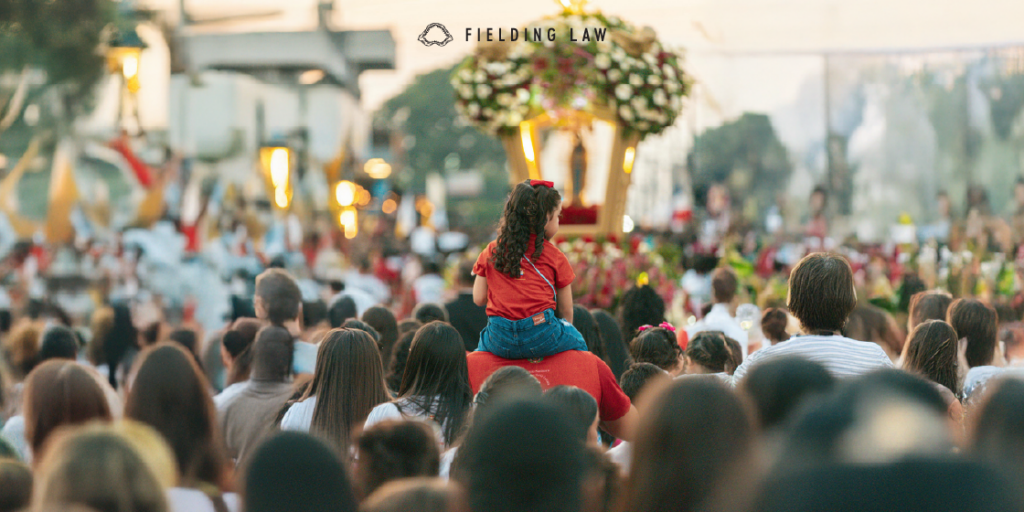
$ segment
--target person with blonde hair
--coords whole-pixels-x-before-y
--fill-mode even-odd
[[[54,434],[45,446],[36,474],[36,486],[33,501],[33,509],[38,510],[57,505],[84,505],[98,512],[170,512],[164,490],[151,468],[128,440],[109,427],[97,424],[77,429],[62,429]]]

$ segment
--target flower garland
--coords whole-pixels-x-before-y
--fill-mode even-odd
[[[691,81],[682,68],[682,55],[663,47],[650,28],[639,29],[615,17],[606,17],[599,13],[576,14],[567,12],[539,20],[520,30],[516,41],[481,42],[474,54],[466,58],[456,69],[451,80],[455,92],[457,110],[469,123],[488,133],[500,134],[513,132],[521,122],[546,111],[557,117],[569,111],[611,111],[627,132],[637,133],[642,137],[660,132],[674,123],[680,112],[683,98],[689,93]]]

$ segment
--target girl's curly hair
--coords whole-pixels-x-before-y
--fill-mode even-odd
[[[528,251],[532,260],[540,257],[545,239],[544,232],[549,216],[557,207],[561,200],[560,194],[552,188],[541,185],[533,186],[527,181],[517,185],[511,192],[498,228],[497,242],[493,250],[491,261],[497,271],[516,279],[521,276],[521,261]],[[537,235],[533,248],[528,247],[531,234]]]

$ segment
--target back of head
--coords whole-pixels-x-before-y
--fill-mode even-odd
[[[625,394],[630,398],[631,402],[636,402],[644,388],[653,381],[659,378],[669,379],[668,374],[656,365],[649,363],[633,363],[628,370],[623,373],[619,380],[620,386]]]
[[[298,318],[302,302],[302,296],[301,291],[293,277],[284,270],[277,268],[271,268],[258,276],[256,280],[255,299],[257,303],[257,311],[261,317],[275,325],[280,325]]]
[[[648,403],[642,415],[634,446],[634,456],[626,492],[629,510],[639,512],[669,510],[694,510],[716,494],[723,482],[735,476],[729,474],[749,462],[753,447],[753,430],[749,419],[738,397],[716,379],[685,379],[675,381],[658,391]],[[716,411],[711,416],[705,411]]]
[[[1014,472],[1014,477],[1018,479],[1024,474],[1024,381],[1008,378],[989,387],[990,391],[980,404],[971,424],[971,449],[974,454],[983,460],[1000,465]]]
[[[237,358],[245,349],[249,348],[254,341],[258,332],[263,326],[262,322],[254,318],[240,318],[233,322],[231,326],[222,339],[222,343],[224,347],[232,357]]]
[[[224,460],[219,443],[215,409],[209,394],[206,379],[194,361],[193,357],[177,345],[166,343],[156,345],[143,353],[136,367],[136,374],[125,405],[125,416],[153,427],[167,440],[173,450],[183,482],[190,485],[200,482],[219,483]]]
[[[380,335],[379,343],[381,348],[382,361],[388,361],[392,350],[399,337],[397,320],[389,308],[378,306],[374,306],[366,310],[362,317],[362,321],[374,328]]]
[[[98,512],[164,512],[169,510],[163,490],[155,475],[128,441],[108,429],[100,427],[91,427],[84,429],[60,431],[48,446],[44,456],[38,467],[34,509],[57,504],[82,504]]]
[[[436,437],[431,427],[422,421],[386,421],[373,425],[360,436],[357,444],[358,454],[355,470],[355,479],[361,495],[366,496],[370,495],[382,485],[390,481],[414,477],[436,477],[439,471],[440,453]]]
[[[373,407],[388,400],[389,396],[385,385],[383,369],[376,343],[364,331],[349,329],[337,329],[329,332],[319,347],[313,381],[306,394],[317,398],[309,431],[320,436],[344,451],[349,446],[352,427],[363,423]]]
[[[788,314],[784,309],[778,308],[767,308],[764,312],[761,319],[761,329],[765,337],[774,344],[788,340],[790,337],[786,329],[788,322]]]
[[[354,318],[345,321],[341,328],[357,330],[367,333],[373,340],[375,344],[377,344],[378,350],[380,347],[380,333],[374,328],[365,322]]]
[[[647,327],[630,343],[630,351],[633,361],[651,363],[666,371],[672,372],[677,370],[680,364],[680,357],[682,350],[676,341],[676,337],[672,332],[660,327]]]
[[[412,314],[415,319],[419,321],[424,325],[434,321],[447,322],[449,321],[447,310],[441,305],[433,303],[421,303],[415,307]]]
[[[913,330],[917,325],[929,320],[946,320],[949,307],[953,301],[952,297],[947,293],[936,290],[931,291],[926,291],[915,294],[911,297],[909,305],[909,310],[908,329]]]
[[[835,384],[835,378],[819,363],[796,357],[786,357],[771,360],[755,366],[746,374],[741,385],[744,392],[752,399],[762,430],[770,430],[780,426],[807,400],[830,391]]]
[[[242,498],[246,512],[286,512],[291,511],[318,512],[342,512],[355,511],[357,507],[346,470],[341,460],[331,447],[310,435],[292,432],[280,432],[257,447],[244,472],[242,488]]]
[[[618,379],[632,362],[627,345],[623,339],[622,328],[616,319],[610,314],[604,310],[596,309],[591,312],[600,330],[603,349],[609,366]]]
[[[798,262],[791,272],[789,280],[789,310],[801,323],[802,329],[809,334],[824,332],[829,333],[840,331],[857,303],[852,270],[846,259],[839,255],[828,253],[812,253]]]
[[[423,327],[415,334],[402,380],[399,396],[412,398],[430,410],[436,405],[434,417],[438,423],[444,427],[444,436],[446,443],[453,443],[462,428],[472,402],[472,392],[469,383],[467,358],[461,337],[455,328],[443,322],[431,322]]]
[[[346,320],[357,317],[357,308],[353,299],[348,296],[342,296],[332,302],[328,310],[328,318],[331,328],[340,328]]]
[[[578,304],[573,306],[573,325],[582,335],[590,352],[603,360],[605,359],[605,353],[601,336],[601,332],[596,321],[591,313],[584,307]]]
[[[516,401],[502,404],[474,424],[460,450],[452,471],[452,478],[467,490],[471,510],[494,512],[527,512],[534,511],[561,512],[577,512],[581,509],[580,490],[585,470],[584,446],[573,434],[573,430],[566,419],[552,406],[534,401]]]
[[[947,314],[947,321],[954,329],[960,339],[967,338],[966,359],[969,367],[983,366],[991,363],[994,357],[997,338],[997,316],[995,310],[976,299],[958,299],[950,305]]]
[[[909,335],[903,365],[904,369],[917,373],[930,380],[946,387],[955,394],[959,394],[960,388],[958,369],[958,339],[957,332],[947,323],[941,320],[928,320],[919,324]]]
[[[38,454],[42,448],[44,443],[53,431],[62,426],[83,424],[92,420],[111,420],[111,413],[104,392],[95,378],[84,368],[72,361],[60,360],[52,360],[38,366],[25,381],[24,400],[25,434],[26,440],[34,453]]]
[[[459,285],[463,287],[473,287],[475,280],[475,276],[473,272],[475,261],[467,258],[460,262],[457,268],[457,273],[456,275]]]
[[[917,376],[897,370],[879,370],[843,383],[833,392],[810,407],[803,409],[788,429],[783,457],[777,469],[780,472],[832,463],[870,463],[887,462],[910,456],[930,456],[948,452],[952,448],[947,425],[947,404],[935,385]]]
[[[455,487],[440,479],[434,478],[410,478],[388,483],[382,486],[364,501],[360,508],[361,512],[458,512],[465,509],[462,496]]]
[[[540,382],[526,370],[518,366],[506,366],[494,372],[485,380],[475,398],[475,414],[479,414],[493,408],[495,404],[514,399],[535,399],[540,398],[543,392]]]
[[[423,326],[423,323],[418,320],[414,318],[407,318],[398,322],[398,335],[400,339],[408,333],[417,331],[421,327]]]
[[[720,373],[735,370],[732,364],[732,352],[726,338],[720,331],[705,331],[697,334],[688,344],[685,353],[688,359],[688,365],[692,363],[699,365],[711,373]],[[688,369],[687,373],[696,373]]]
[[[41,333],[39,327],[34,323],[25,322],[13,329],[11,333],[2,339],[4,354],[8,362],[18,375],[20,379],[28,374],[39,362],[40,341]]]
[[[168,337],[169,341],[176,343],[195,359],[198,364],[198,342],[196,332],[190,329],[175,329]]]
[[[624,339],[629,343],[637,334],[640,327],[644,325],[659,325],[664,321],[666,307],[663,298],[650,286],[644,285],[631,288],[623,296],[621,300],[621,327]]]
[[[24,509],[30,504],[33,481],[32,472],[28,466],[18,461],[10,459],[0,459],[0,512],[14,512]]]
[[[897,510],[907,512],[928,512],[938,510],[955,510],[959,512],[985,512],[998,510],[1017,511],[1023,510],[1018,486],[992,467],[973,461],[943,457],[920,459],[911,459],[885,464],[833,464],[777,475],[764,483],[754,509],[765,512],[807,512],[827,510],[831,512],[850,512],[868,510]]]
[[[261,329],[258,333],[252,347],[253,357],[251,379],[261,381],[283,381],[290,375],[293,355],[293,338],[286,328],[271,325]]]
[[[77,337],[73,331],[66,327],[60,326],[53,326],[45,331],[43,335],[39,355],[40,362],[52,359],[57,359],[76,360],[78,355],[78,341]]]
[[[328,309],[326,303],[322,300],[311,301],[303,302],[302,313],[303,311],[303,326],[307,329],[318,327],[322,323],[328,321]]]
[[[575,438],[585,443],[589,441],[590,430],[598,418],[598,405],[596,401],[590,394],[575,386],[556,386],[551,388],[544,393],[542,401],[551,405],[563,412],[570,422]]]
[[[722,267],[715,270],[712,274],[711,287],[712,285],[712,299],[717,304],[730,304],[735,298],[739,284],[736,273],[730,268],[726,267]]]
[[[491,262],[498,272],[517,279],[521,274],[521,264],[524,257],[536,260],[542,253],[548,216],[561,204],[561,197],[554,188],[540,185],[534,186],[527,180],[515,186],[509,195],[497,232],[497,239],[493,249]],[[532,244],[530,240],[531,236],[536,236]]]
[[[415,337],[416,331],[412,331],[403,334],[393,348],[392,354],[387,366],[386,377],[389,389],[395,392],[401,389],[401,385],[408,359],[412,343]]]

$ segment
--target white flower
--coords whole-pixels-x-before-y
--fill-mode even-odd
[[[647,103],[646,99],[642,96],[635,96],[630,100],[630,104],[636,111],[641,112],[647,108]]]
[[[681,102],[678,96],[672,96],[669,101],[669,108],[673,111],[678,111],[681,106]]]
[[[656,66],[657,64],[657,60],[653,54],[649,53],[644,53],[642,56],[643,60],[649,64],[651,66]]]
[[[462,98],[467,99],[471,98],[473,95],[473,87],[467,84],[459,85],[459,94]]]
[[[621,71],[617,69],[611,69],[608,73],[608,79],[612,82],[618,82],[622,79],[623,75]]]
[[[667,65],[663,67],[663,74],[669,79],[675,79],[676,77],[676,72],[673,66],[669,65]]]
[[[629,78],[629,84],[634,87],[638,87],[643,86],[644,82],[643,78],[639,75],[635,74],[631,74]]]
[[[622,62],[622,61],[626,60],[627,56],[624,50],[620,47],[616,47],[612,52],[611,57],[616,61]]]
[[[520,88],[516,93],[518,101],[524,103],[528,102],[530,98],[530,94],[529,90],[525,88]]]
[[[487,77],[483,70],[478,70],[474,73],[473,77],[473,81],[478,83],[482,83],[486,81]]]
[[[675,95],[678,91],[679,93],[680,88],[677,82],[673,81],[668,81],[666,84],[666,89],[669,93]]]
[[[659,89],[654,92],[653,96],[653,100],[654,104],[660,107],[666,105],[668,101],[667,96],[663,90]]]
[[[500,93],[495,97],[498,104],[504,107],[509,107],[513,102],[513,96],[509,93]]]
[[[656,86],[661,85],[662,81],[660,77],[655,74],[651,75],[647,77],[647,82],[648,84]]]
[[[607,54],[601,53],[595,57],[594,62],[597,68],[603,70],[608,69],[611,64],[611,58]]]
[[[492,92],[492,88],[488,85],[484,84],[480,84],[476,86],[476,90],[477,96],[481,98],[485,98],[489,97]]]
[[[484,107],[483,112],[484,117],[489,118],[493,118],[495,114],[494,110],[490,108],[485,108]]]
[[[466,110],[470,117],[475,117],[479,115],[481,110],[478,103],[473,102],[468,104]]]
[[[641,121],[636,124],[636,128],[641,131],[645,131],[649,129],[650,128],[650,124],[646,121]]]
[[[619,107],[618,111],[620,118],[627,122],[632,121],[634,118],[633,112],[626,106],[624,105]]]
[[[618,84],[615,89],[615,95],[619,100],[624,101],[628,100],[632,96],[633,92],[632,88],[628,85],[624,84]]]
[[[460,80],[465,81],[463,82],[470,81],[472,78],[472,73],[468,68],[464,68],[459,72],[458,76]]]
[[[523,120],[523,115],[517,112],[511,112],[508,117],[508,125],[519,125]]]

